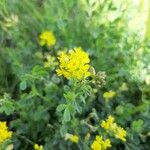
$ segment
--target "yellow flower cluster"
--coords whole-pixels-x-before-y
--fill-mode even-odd
[[[45,31],[41,33],[39,37],[39,43],[41,46],[48,45],[46,46],[51,46],[55,45],[56,41],[55,37],[52,32],[48,31]]]
[[[104,119],[101,123],[101,127],[103,128],[108,132],[112,132],[115,136],[117,138],[125,142],[126,140],[126,136],[127,134],[125,130],[114,122],[115,119],[111,116],[109,116],[106,120],[105,122]]]
[[[68,53],[62,52],[58,58],[60,63],[59,68],[60,66],[60,68],[56,70],[56,71],[59,76],[63,75],[65,77],[69,79],[82,79],[87,77],[90,76],[89,68],[90,66],[89,64],[90,60],[88,54],[86,52],[85,53],[81,47],[77,47],[79,48],[74,48],[74,49],[69,51]]]
[[[42,145],[34,144],[34,150],[43,150],[43,146]]]
[[[8,128],[6,124],[6,122],[1,122],[0,120],[0,143],[2,143],[8,139],[12,137],[12,132],[8,130]]]
[[[94,141],[91,146],[92,150],[105,150],[110,147],[111,147],[111,141],[109,139],[103,140],[103,137],[101,136],[96,136],[95,140]]]
[[[112,91],[107,91],[109,92],[105,92],[103,95],[103,97],[107,100],[111,99],[112,98],[116,95],[116,92]]]

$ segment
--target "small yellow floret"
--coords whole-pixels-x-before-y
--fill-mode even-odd
[[[119,127],[118,127],[116,131],[116,138],[117,138],[123,141],[124,143],[126,140],[126,134],[127,134],[125,130],[123,128]]]
[[[55,45],[56,41],[55,37],[52,32],[48,31],[45,31],[41,33],[39,37],[39,43],[41,46],[48,45],[46,46],[51,46]]]
[[[34,150],[43,150],[43,146],[42,145],[34,144]]]
[[[116,95],[116,92],[112,91],[107,91],[109,92],[105,92],[103,95],[103,97],[107,100],[111,99],[112,98]]]
[[[74,134],[69,134],[68,132],[65,136],[65,140],[70,140],[72,142],[77,144],[79,141],[79,136]]]
[[[112,125],[114,122],[114,118],[112,116],[108,116],[108,117],[105,122],[104,119],[101,124],[101,127],[105,129],[106,130],[110,130],[112,126]]]
[[[76,135],[71,135],[69,139],[70,141],[74,143],[78,143],[79,139],[80,138]]]

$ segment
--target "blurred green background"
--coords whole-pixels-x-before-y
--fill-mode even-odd
[[[56,51],[66,48],[76,47],[80,46],[90,54],[91,61],[96,70],[105,71],[107,76],[106,79],[106,84],[97,95],[97,99],[101,96],[104,91],[112,90],[117,91],[125,82],[129,91],[120,93],[116,99],[114,105],[112,105],[114,113],[118,114],[118,120],[134,121],[143,120],[144,124],[140,124],[142,129],[136,132],[136,138],[133,136],[128,150],[148,150],[150,146],[150,94],[150,44],[149,40],[150,36],[150,4],[149,0],[29,0],[0,0],[0,96],[3,97],[4,93],[9,93],[13,99],[19,99],[21,92],[19,85],[22,80],[23,75],[30,72],[35,65],[43,63],[38,56],[38,52],[43,52],[43,48],[39,46],[38,41],[39,34],[43,31],[48,30],[53,31],[57,40],[57,44],[52,48]],[[134,126],[137,122],[133,124],[130,123],[126,126]],[[122,111],[128,114],[121,113],[120,115],[119,111]],[[96,102],[92,105],[96,108]],[[132,108],[136,111],[131,112]],[[48,53],[51,50],[47,49]]]

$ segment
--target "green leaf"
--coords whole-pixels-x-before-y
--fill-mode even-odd
[[[59,107],[56,108],[56,111],[60,112],[64,110],[66,107],[66,105],[65,104],[61,104],[57,106]]]
[[[78,113],[81,113],[82,109],[79,104],[75,102],[75,107]]]
[[[48,115],[47,111],[46,113],[45,107],[40,105],[41,106],[38,106],[37,110],[30,116],[33,116],[34,121],[38,121],[47,119]]]
[[[36,77],[36,78],[45,77],[48,75],[47,71],[45,71],[43,67],[38,65],[34,66],[34,68],[32,70],[32,75]]]
[[[15,108],[16,110],[15,105],[15,101],[12,100],[9,95],[5,93],[2,99],[0,99],[0,113],[4,113],[3,112],[7,114],[8,115],[9,115],[14,112]]]
[[[67,85],[64,85],[64,92],[67,93],[70,89],[71,88]]]
[[[70,101],[75,99],[76,98],[76,94],[73,92],[69,92],[71,91],[67,92],[68,93],[64,94],[65,99]]]
[[[22,81],[20,84],[20,88],[21,90],[25,90],[27,86],[27,82],[26,81]]]
[[[67,126],[65,124],[61,126],[60,131],[61,136],[64,137],[64,136],[67,132]]]
[[[51,96],[53,93],[53,95],[56,94],[59,88],[58,88],[57,84],[51,82],[47,84],[46,83],[45,91],[47,94]]]
[[[136,121],[133,121],[131,126],[132,130],[138,133],[140,133],[142,131],[143,123],[144,123],[143,120],[140,119]]]
[[[64,112],[64,120],[65,122],[69,122],[71,118],[69,108],[67,107]]]

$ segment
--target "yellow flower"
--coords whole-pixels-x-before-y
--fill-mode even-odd
[[[100,143],[96,140],[92,143],[91,148],[93,150],[101,150],[102,149],[101,144],[102,143]]]
[[[56,71],[58,75],[59,76],[63,75],[65,77],[69,79],[82,79],[87,77],[91,75],[90,74],[89,70],[90,66],[89,64],[90,60],[88,55],[87,53],[83,51],[81,47],[77,47],[79,48],[74,48],[74,49],[69,51],[69,53],[62,52],[58,58],[59,60],[60,66],[59,64],[59,69],[56,70]]]
[[[79,136],[77,135],[75,135],[67,133],[65,136],[65,140],[69,140],[74,143],[78,143],[79,141]]]
[[[111,147],[111,141],[108,139],[106,139],[103,143],[104,150],[105,149],[107,149],[107,147]]]
[[[34,150],[43,150],[43,146],[42,145],[34,144]]]
[[[57,64],[55,57],[51,56],[52,55],[47,55],[46,57],[46,61],[44,63],[44,67],[47,68],[51,67],[55,67]]]
[[[118,124],[114,122],[114,118],[111,116],[110,116],[105,120],[107,121],[103,120],[101,123],[101,127],[105,129],[106,131],[107,132],[112,133],[116,138],[120,139],[125,142],[126,141],[126,137],[127,133],[123,128],[118,125],[116,125]]]
[[[6,124],[6,122],[1,122],[0,120],[0,143],[2,143],[8,139],[12,137],[12,132],[8,130],[8,128]]]
[[[125,142],[126,141],[126,137],[127,133],[126,132],[123,128],[119,127],[117,127],[116,134],[116,138],[117,138]]]
[[[112,126],[113,123],[114,125],[114,118],[112,116],[108,116],[108,117],[105,122],[104,119],[101,124],[101,127],[105,129],[106,130],[110,130]]]
[[[70,141],[74,143],[78,143],[79,139],[80,138],[76,135],[71,135],[69,139],[70,139]]]
[[[109,139],[103,140],[102,136],[96,136],[95,140],[94,141],[91,146],[91,149],[94,150],[105,150],[110,147],[111,147],[111,141]]]
[[[116,95],[116,92],[112,91],[107,91],[109,92],[105,92],[103,95],[103,97],[107,100],[111,99],[112,98]]]
[[[46,46],[51,46],[55,45],[56,41],[55,37],[52,32],[48,31],[45,31],[41,33],[39,37],[39,43],[41,46],[48,45]]]

